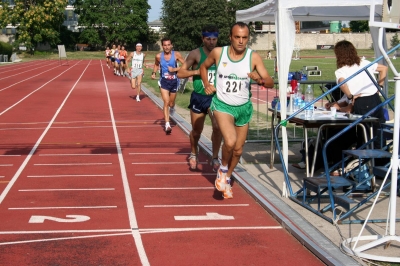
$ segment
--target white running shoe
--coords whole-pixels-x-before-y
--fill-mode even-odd
[[[136,97],[136,101],[139,102],[140,102],[140,98],[138,94]]]

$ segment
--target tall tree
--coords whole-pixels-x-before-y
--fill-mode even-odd
[[[17,27],[16,42],[25,45],[29,51],[33,52],[38,43],[48,42],[52,45],[56,44],[59,40],[59,35],[60,27],[64,19],[64,11],[67,4],[67,0],[38,0],[34,1],[26,0],[14,0],[14,5],[10,5],[8,1],[4,1],[2,4],[2,9],[0,13],[0,26],[4,27],[9,24],[13,26]]]
[[[369,28],[368,21],[350,21],[349,25],[352,32],[368,32],[369,30]]]
[[[114,43],[128,44],[129,45],[139,41],[146,43],[149,30],[147,23],[149,6],[147,0],[75,0],[75,11],[79,16],[79,25],[84,28],[80,37],[81,41],[94,45],[102,45]]]
[[[164,32],[173,42],[175,49],[188,51],[197,48],[201,43],[201,30],[204,25],[210,24],[214,24],[218,26],[220,30],[219,41],[219,45],[225,45],[229,44],[229,33],[231,25],[236,21],[236,11],[242,9],[248,8],[264,1],[262,0],[204,0],[200,1],[196,0],[163,0],[161,21],[163,22]]]

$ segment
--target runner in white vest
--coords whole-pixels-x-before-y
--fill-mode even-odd
[[[267,71],[259,54],[247,48],[250,31],[248,25],[242,22],[237,22],[231,27],[230,36],[231,46],[214,48],[204,62],[200,67],[200,73],[207,94],[216,93],[213,98],[211,108],[216,119],[223,136],[224,142],[222,148],[222,156],[221,165],[217,173],[217,177],[215,181],[216,188],[223,193],[223,198],[232,198],[231,177],[233,171],[239,161],[247,135],[249,124],[253,111],[250,89],[250,80],[252,79],[257,83],[265,87],[270,88],[274,86],[273,80]],[[209,82],[207,72],[210,67],[215,64],[217,67],[216,80],[215,85]]]
[[[137,102],[141,102],[140,101],[141,83],[143,75],[143,69],[145,57],[146,55],[140,51],[142,51],[142,44],[137,42],[136,47],[136,51],[131,53],[130,54],[126,61],[128,65],[131,59],[132,60],[130,66],[130,72],[131,86],[133,90],[137,89],[137,93],[136,100]]]

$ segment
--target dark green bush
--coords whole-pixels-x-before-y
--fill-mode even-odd
[[[12,50],[12,45],[8,43],[2,42],[0,40],[0,54],[3,55],[7,55],[8,57],[9,62],[11,60]]]

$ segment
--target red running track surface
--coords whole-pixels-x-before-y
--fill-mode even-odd
[[[238,185],[233,185],[234,199],[224,200],[219,192],[214,189],[215,174],[209,165],[210,158],[200,152],[198,171],[190,171],[187,160],[190,150],[189,137],[174,124],[172,134],[167,136],[163,130],[163,112],[144,94],[140,103],[135,101],[136,92],[131,90],[127,79],[115,76],[100,60],[69,60],[69,66],[61,66],[55,61],[42,61],[19,64],[15,67],[1,67],[0,104],[0,208],[0,265],[247,265],[292,265],[296,264],[319,265],[323,264],[283,228]],[[28,71],[21,75],[14,75],[16,71]]]

